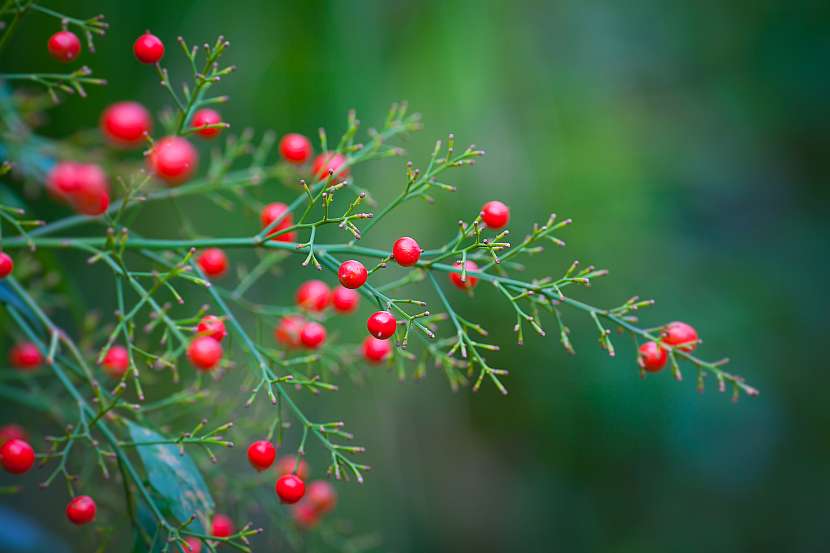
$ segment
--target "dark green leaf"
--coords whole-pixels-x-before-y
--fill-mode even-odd
[[[214,507],[214,502],[199,470],[187,453],[181,456],[178,449],[175,445],[163,444],[136,447],[142,460],[151,487],[166,502],[165,506],[172,516],[180,522],[188,520],[193,514],[197,519],[192,523],[191,528],[201,531],[209,527],[209,519]],[[166,438],[151,430],[130,421],[127,422],[131,437],[136,442],[143,442],[164,440]]]

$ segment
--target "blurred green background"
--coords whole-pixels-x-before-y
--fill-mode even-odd
[[[422,381],[400,383],[388,372],[357,388],[346,385],[337,398],[311,401],[320,412],[341,414],[365,446],[373,471],[364,487],[341,486],[340,515],[382,535],[385,549],[396,552],[603,551],[626,553],[724,551],[814,552],[826,548],[830,444],[826,390],[830,383],[823,344],[827,328],[828,136],[830,129],[830,3],[808,1],[665,2],[656,0],[512,2],[480,1],[271,2],[263,1],[125,2],[113,0],[47,3],[77,16],[105,13],[112,29],[82,61],[110,83],[51,111],[43,133],[58,138],[95,123],[102,108],[115,99],[137,99],[156,109],[168,102],[155,76],[130,58],[131,42],[146,28],[166,40],[172,67],[183,66],[173,38],[179,35],[201,43],[223,33],[232,43],[228,59],[240,68],[218,88],[232,97],[221,113],[237,130],[247,126],[315,136],[318,126],[342,133],[347,109],[356,108],[365,127],[380,122],[390,102],[403,98],[424,115],[425,130],[408,141],[406,158],[422,164],[436,139],[455,131],[459,143],[476,143],[488,152],[476,167],[451,175],[460,191],[432,206],[410,205],[366,237],[367,244],[386,248],[394,235],[411,234],[427,247],[439,245],[487,199],[502,199],[512,206],[511,228],[517,236],[552,211],[574,218],[564,250],[549,251],[530,265],[534,274],[558,274],[574,259],[609,268],[612,274],[578,296],[598,305],[616,305],[635,293],[658,302],[641,316],[649,326],[681,318],[700,329],[703,357],[731,356],[735,369],[762,390],[760,397],[732,404],[726,394],[696,392],[691,370],[681,384],[666,374],[640,381],[630,340],[617,337],[618,357],[612,360],[598,348],[592,322],[581,313],[565,311],[578,355],[565,354],[555,337],[528,337],[525,347],[511,346],[513,316],[492,290],[482,290],[476,302],[454,295],[466,317],[486,323],[505,348],[490,360],[511,370],[506,398],[491,388],[452,394],[439,371]],[[2,55],[3,71],[58,70],[44,48],[56,22],[33,14]],[[392,159],[355,170],[356,180],[383,201],[403,186],[402,159]],[[227,225],[207,208],[199,227],[214,235],[237,235],[249,226]],[[276,286],[286,303],[303,272]],[[148,224],[174,232],[175,226],[161,211]]]

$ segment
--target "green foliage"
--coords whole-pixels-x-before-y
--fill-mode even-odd
[[[210,527],[210,518],[214,510],[215,504],[201,473],[186,451],[178,451],[174,445],[161,443],[153,445],[146,445],[136,448],[143,463],[148,480],[152,488],[162,500],[162,504],[179,523],[183,524],[195,517],[189,527],[201,533]],[[162,436],[154,431],[131,421],[125,420],[131,437],[134,442],[156,442],[165,440]]]

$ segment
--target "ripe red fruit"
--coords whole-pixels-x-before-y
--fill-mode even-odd
[[[35,454],[33,449],[29,443],[21,439],[10,439],[0,449],[0,461],[7,472],[14,474],[21,474],[26,472],[31,469],[35,461]]]
[[[57,60],[62,62],[67,63],[73,60],[80,54],[81,48],[81,44],[79,38],[73,33],[65,30],[57,32],[50,37],[47,45],[50,55]]]
[[[20,425],[14,424],[8,424],[0,427],[0,447],[10,440],[17,439],[25,441],[28,439],[25,430]]]
[[[103,112],[100,123],[103,134],[111,141],[120,146],[134,146],[142,144],[145,138],[145,134],[149,133],[152,127],[152,121],[150,113],[139,103],[131,101],[123,101],[111,105]]]
[[[368,272],[364,265],[360,262],[355,260],[348,260],[341,264],[338,271],[338,277],[341,284],[345,287],[351,289],[356,289],[363,285],[366,281],[368,276]]]
[[[283,503],[292,504],[298,502],[303,496],[305,492],[305,484],[301,478],[294,474],[282,475],[276,482],[275,489],[277,495]]]
[[[233,521],[228,516],[221,514],[215,514],[212,520],[211,529],[211,535],[215,537],[229,537],[235,532]]]
[[[667,351],[655,342],[651,341],[643,343],[639,348],[639,363],[642,368],[649,372],[659,372],[666,364],[668,356]]]
[[[300,459],[298,464],[296,456],[289,455],[280,458],[277,462],[276,467],[276,472],[281,476],[292,474],[295,474],[304,480],[308,477],[310,469],[308,464],[304,459]]]
[[[413,238],[407,237],[402,237],[395,242],[392,249],[392,254],[396,262],[400,265],[406,267],[416,264],[420,257],[422,250],[418,244]]]
[[[223,250],[216,248],[209,248],[202,252],[196,260],[201,270],[208,276],[214,278],[220,278],[225,274],[228,268],[228,260],[226,255]]]
[[[191,123],[194,129],[199,129],[195,132],[204,138],[213,138],[220,134],[221,130],[220,128],[201,128],[206,126],[221,123],[221,117],[219,113],[212,109],[208,108],[204,108],[197,111],[193,116]]]
[[[138,37],[133,46],[133,50],[136,57],[140,62],[147,64],[152,64],[156,63],[163,57],[165,50],[163,42],[157,37],[148,32]]]
[[[385,360],[391,353],[392,347],[389,341],[376,338],[373,336],[368,336],[364,341],[362,347],[364,358],[371,363],[379,363]]]
[[[691,352],[696,348],[698,340],[698,334],[695,328],[688,324],[683,322],[676,321],[668,324],[664,330],[662,341],[666,344],[673,346],[683,346],[678,349],[687,352]]]
[[[110,189],[106,175],[99,165],[93,164],[78,164],[75,168],[76,188],[67,198],[77,212],[83,214],[93,216],[101,215],[108,209],[110,201]]]
[[[198,369],[204,372],[209,372],[214,369],[221,359],[223,354],[223,349],[220,343],[210,336],[198,336],[192,340],[188,348],[187,353],[190,362]]]
[[[348,167],[341,170],[347,159],[341,154],[333,152],[321,153],[316,157],[312,165],[312,175],[319,180],[323,180],[327,179],[330,171],[332,171],[334,175],[331,180],[336,181],[344,179],[349,175]]]
[[[312,146],[308,138],[303,135],[295,133],[290,133],[283,136],[279,144],[279,149],[282,156],[288,161],[292,163],[301,164],[308,160],[312,152]]]
[[[226,328],[222,319],[213,315],[207,315],[201,319],[196,328],[197,334],[210,336],[219,342],[221,342],[227,334]]]
[[[317,349],[325,342],[326,336],[326,332],[325,328],[322,324],[315,322],[310,322],[305,324],[300,333],[300,340],[304,346],[310,349]]]
[[[13,259],[9,255],[4,252],[0,252],[0,279],[6,278],[8,276],[12,273],[14,266]]]
[[[295,348],[301,346],[300,334],[306,323],[302,317],[295,315],[289,315],[283,317],[280,321],[274,332],[275,338],[279,343],[291,348]]]
[[[273,222],[281,218],[280,222],[273,228],[269,232],[268,236],[271,236],[292,226],[293,224],[293,217],[290,212],[286,213],[288,210],[288,206],[281,202],[275,202],[265,206],[260,215],[261,223],[263,229],[267,228]],[[297,235],[295,230],[290,232],[281,234],[272,238],[273,241],[288,242],[295,241]]]
[[[337,496],[333,486],[327,481],[319,480],[311,483],[308,487],[306,496],[306,500],[311,507],[319,514],[323,514],[332,510],[336,504]]]
[[[77,191],[80,185],[77,174],[78,164],[70,161],[64,161],[56,164],[50,172],[47,178],[47,185],[51,193],[61,199],[66,199],[66,196]]]
[[[383,340],[387,339],[394,335],[396,328],[397,322],[394,316],[389,311],[377,311],[368,318],[367,323],[367,327],[370,334],[376,338]]]
[[[328,286],[323,282],[319,280],[309,280],[302,284],[298,289],[296,293],[296,302],[298,306],[304,309],[312,311],[323,311],[328,304],[330,297],[330,291]]]
[[[508,206],[499,201],[491,201],[484,204],[481,211],[481,215],[482,219],[487,226],[492,229],[498,229],[507,225],[510,217],[510,212]]]
[[[26,371],[38,368],[43,362],[43,357],[36,345],[30,342],[22,342],[15,345],[9,352],[9,362],[15,368]]]
[[[83,525],[91,522],[95,519],[96,511],[96,505],[94,500],[88,496],[77,496],[72,499],[67,506],[66,511],[67,518],[75,525]]]
[[[291,511],[292,517],[296,525],[305,530],[311,529],[319,522],[320,514],[309,503],[304,501],[292,507]]]
[[[477,284],[479,279],[476,277],[469,274],[472,271],[478,271],[478,267],[476,263],[468,260],[465,264],[467,273],[466,276],[466,280],[462,280],[461,273],[450,273],[449,276],[452,283],[458,288],[463,289],[474,288]],[[455,263],[454,266],[457,270],[461,268],[461,263]]]
[[[102,365],[108,375],[114,378],[121,378],[129,368],[129,355],[128,351],[125,347],[118,345],[113,345],[107,352],[102,362]]]
[[[197,538],[191,536],[186,538],[185,539],[186,544],[184,548],[185,553],[201,553],[202,549],[202,542]]]
[[[351,313],[357,308],[359,301],[359,294],[354,290],[346,288],[342,286],[337,286],[331,294],[331,300],[333,308],[340,313]]]
[[[194,146],[187,139],[177,136],[168,136],[160,140],[153,146],[148,158],[149,167],[158,177],[169,185],[177,185],[187,180],[197,168],[198,162],[198,154]]]
[[[273,464],[276,456],[276,449],[271,442],[264,440],[260,440],[252,443],[249,447],[247,451],[248,460],[252,467],[259,471],[267,469]]]

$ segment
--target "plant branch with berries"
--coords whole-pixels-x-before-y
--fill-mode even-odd
[[[327,544],[343,542],[323,520],[337,502],[333,485],[325,479],[306,484],[309,449],[323,454],[331,478],[363,481],[369,465],[357,459],[365,452],[338,417],[316,418],[308,414],[306,402],[340,388],[339,375],[359,376],[357,357],[368,367],[387,364],[401,376],[423,376],[433,366],[445,375],[454,390],[468,384],[477,391],[487,382],[506,395],[508,369],[491,360],[503,340],[459,310],[457,294],[476,294],[488,284],[515,319],[515,339],[522,345],[530,334],[557,340],[573,354],[568,312],[582,312],[607,354],[615,356],[614,332],[631,335],[637,346],[630,365],[645,375],[669,368],[678,381],[687,367],[695,372],[701,392],[708,380],[737,397],[759,393],[720,362],[698,357],[698,330],[683,322],[641,327],[637,314],[654,302],[634,296],[615,308],[595,307],[581,293],[608,272],[573,262],[564,274],[526,275],[519,256],[543,254],[546,246],[565,247],[561,235],[572,222],[552,215],[516,241],[509,230],[511,209],[501,201],[488,201],[479,211],[461,212],[457,228],[441,245],[425,250],[414,237],[402,236],[383,247],[363,247],[376,225],[410,200],[439,201],[439,192],[455,192],[453,173],[476,162],[485,152],[473,145],[458,149],[454,135],[438,141],[422,169],[410,160],[403,167],[400,192],[387,204],[376,207],[359,175],[362,164],[404,155],[399,139],[421,129],[420,117],[402,103],[393,105],[381,127],[363,132],[356,112],[348,113],[346,133],[330,149],[327,133],[321,129],[318,155],[307,136],[265,131],[257,141],[249,130],[227,138],[201,172],[198,140],[215,140],[230,128],[215,108],[229,99],[212,91],[235,68],[222,62],[230,44],[222,37],[200,48],[177,38],[192,73],[178,86],[162,63],[166,45],[149,31],[133,43],[136,61],[153,67],[173,105],[158,111],[162,131],[154,133],[152,112],[138,102],[116,102],[104,112],[94,158],[75,151],[72,157],[40,159],[41,166],[31,167],[27,147],[72,153],[24,126],[10,97],[2,103],[3,181],[36,180],[40,190],[75,213],[45,222],[24,201],[0,206],[0,292],[4,330],[20,339],[9,359],[17,375],[0,389],[4,396],[48,413],[59,430],[43,438],[48,447],[38,453],[20,432],[1,446],[2,465],[11,473],[25,473],[37,462],[52,468],[43,485],[63,478],[72,497],[66,515],[75,524],[91,524],[99,510],[94,498],[76,493],[89,489],[90,466],[98,467],[99,478],[119,480],[137,543],[147,551],[216,551],[219,544],[250,552],[249,539],[261,531],[246,523],[239,529],[218,510],[202,473],[211,476],[235,442],[251,440],[246,457],[257,473],[248,484],[224,491],[223,500],[239,499],[248,486],[260,490],[269,478],[278,499],[290,508],[296,531],[318,527]],[[108,322],[57,324],[73,317],[38,278],[38,259],[45,255],[82,256],[91,270],[113,280],[113,316]],[[62,36],[48,40],[51,54],[68,63],[81,53],[74,27],[90,40],[107,29],[102,17],[75,20],[32,2],[5,2],[0,18],[9,21],[0,40],[4,42],[25,13],[38,13],[60,19]],[[180,202],[204,199],[231,213],[259,218],[255,229],[238,236],[211,236],[179,209]],[[256,296],[276,270],[314,271],[321,276],[304,282],[293,297],[261,303]],[[70,74],[4,75],[6,81],[28,80],[44,85],[52,96],[57,90],[83,92],[83,84],[102,84],[83,67]],[[133,222],[159,205],[173,206],[181,215],[178,236],[147,236]],[[359,308],[360,295],[373,306],[363,339],[354,344],[333,331]],[[195,403],[217,398],[218,425],[199,417],[188,426]],[[229,377],[241,381],[239,394],[219,386]],[[294,197],[283,203],[273,191],[282,183]],[[113,155],[115,150],[134,149],[133,159]],[[275,340],[262,337],[262,326],[273,327]],[[107,171],[87,159],[108,159]],[[51,406],[34,401],[48,392]],[[252,266],[233,260],[255,258]]]

